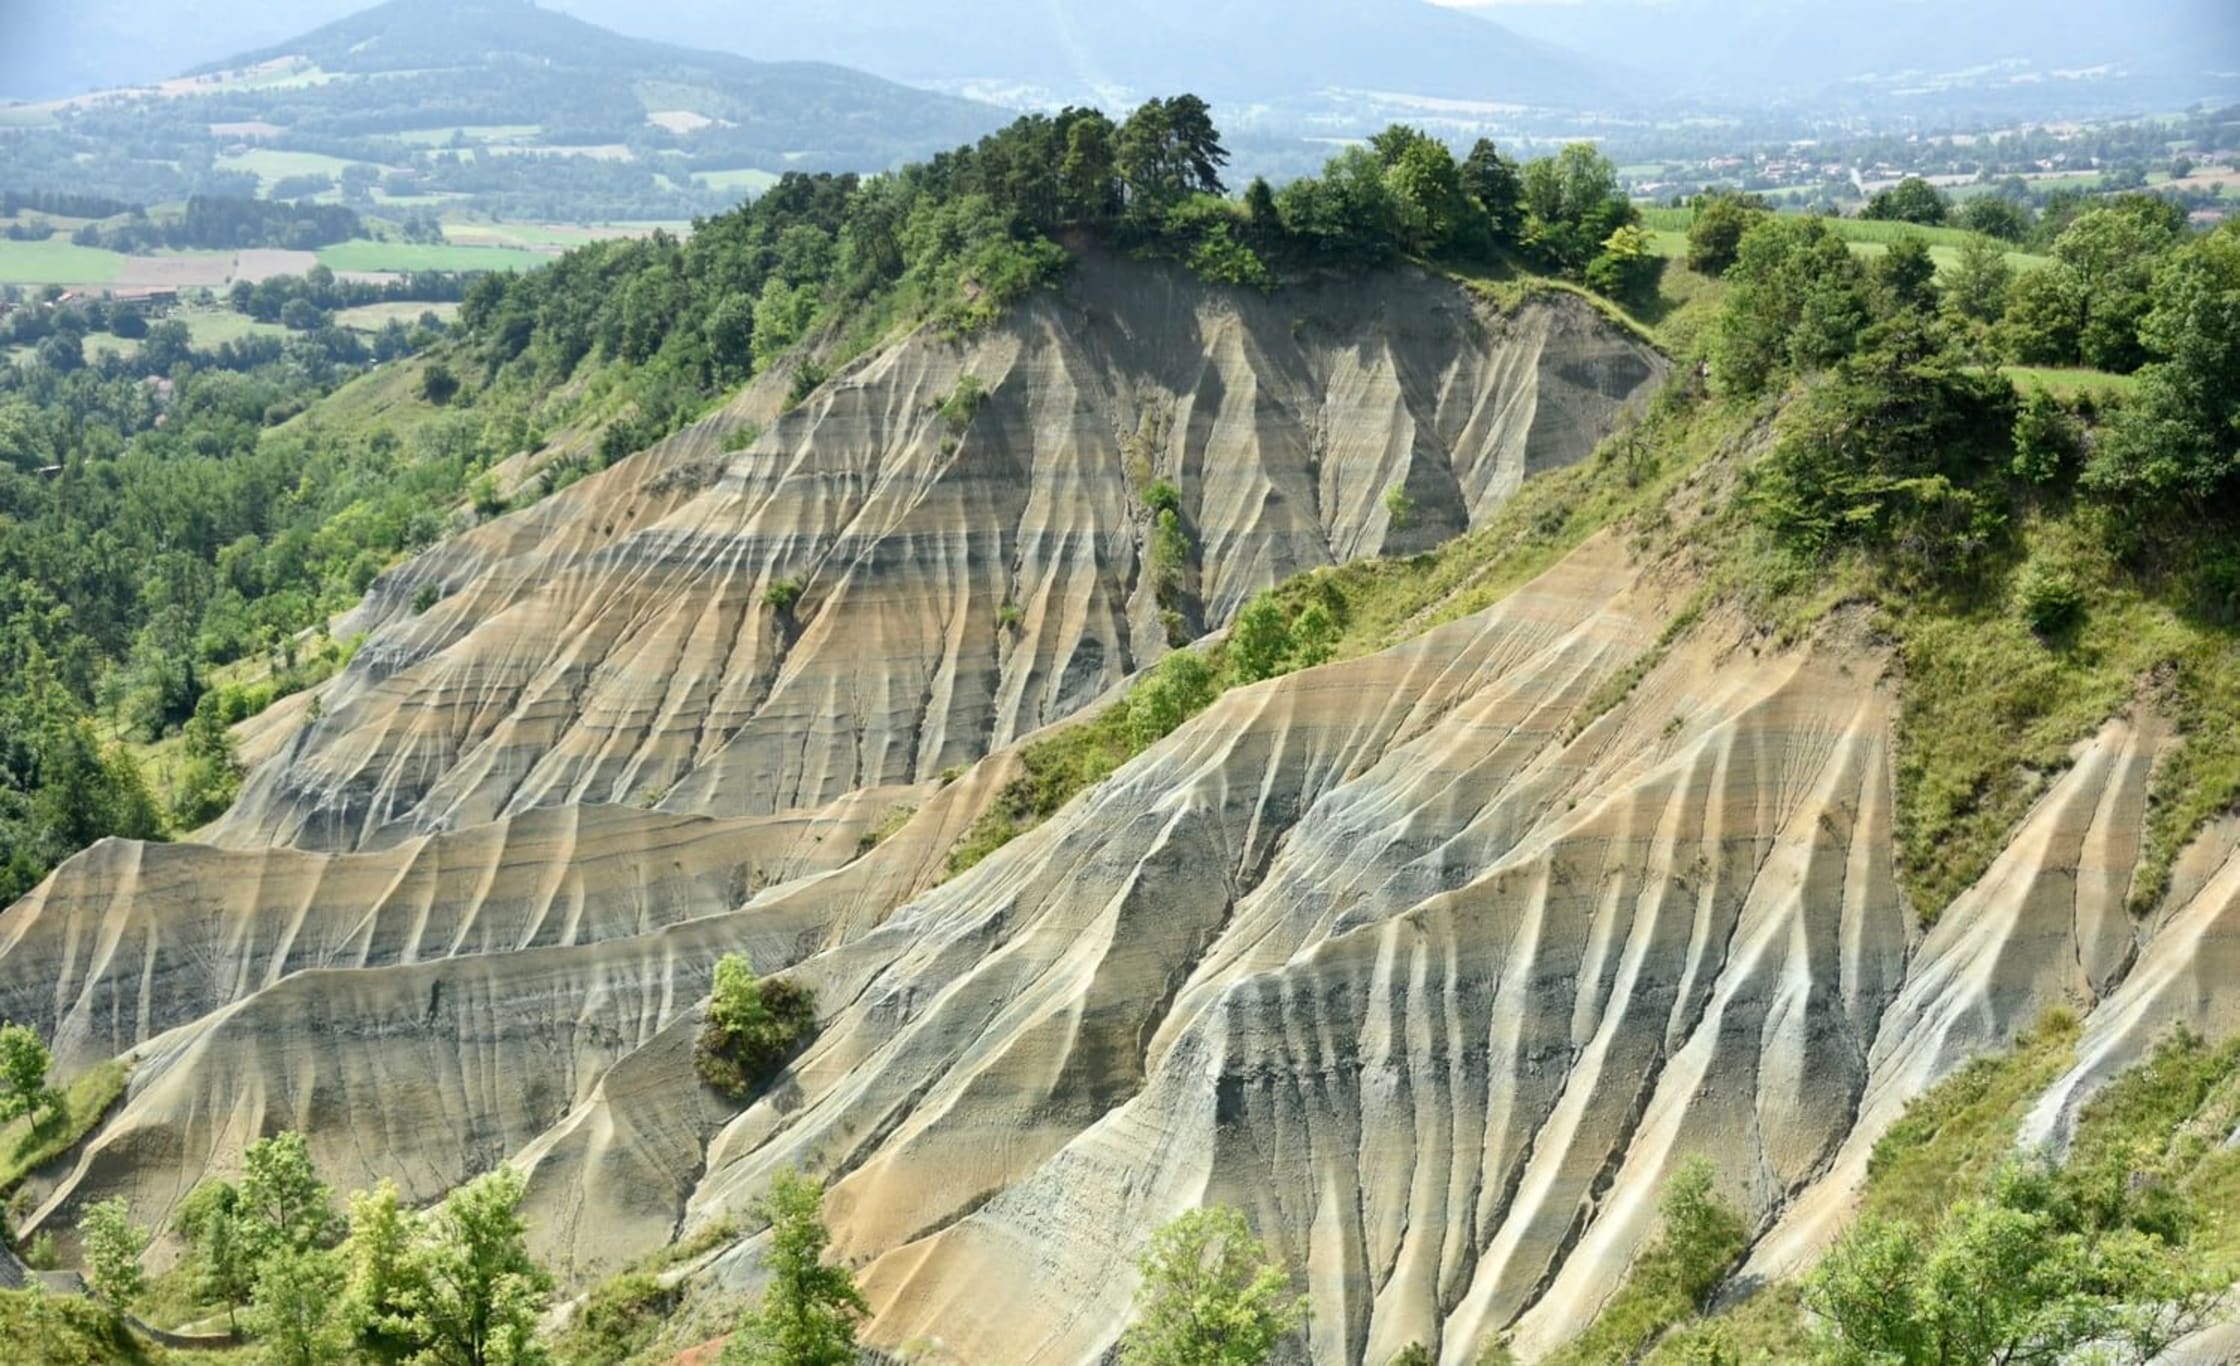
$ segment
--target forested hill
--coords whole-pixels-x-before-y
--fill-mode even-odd
[[[879,171],[978,136],[1004,120],[999,109],[820,62],[774,63],[629,38],[520,0],[392,0],[299,37],[226,59],[164,86],[105,93],[21,110],[9,132],[6,189],[92,191],[133,202],[156,203],[196,193],[290,197],[334,191],[360,210],[440,200],[507,214],[582,222],[622,219],[682,219],[726,206],[786,169]]]
[[[628,141],[645,130],[648,112],[682,112],[710,121],[695,146],[704,152],[735,142],[794,161],[876,169],[906,151],[922,154],[981,134],[999,117],[989,106],[906,87],[844,67],[808,62],[775,63],[631,38],[522,0],[391,0],[292,40],[212,64],[201,75],[292,59],[305,61],[340,79],[283,93],[246,93],[236,99],[304,111],[286,126],[368,133],[481,124],[556,123],[576,142]],[[383,75],[376,86],[356,78]]]

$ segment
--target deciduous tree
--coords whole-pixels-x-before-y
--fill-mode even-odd
[[[771,1275],[759,1304],[743,1318],[720,1358],[724,1366],[852,1366],[857,1358],[854,1329],[869,1309],[847,1268],[824,1261],[830,1235],[821,1216],[823,1186],[795,1170],[778,1171],[757,1210],[770,1224],[769,1247],[764,1259]]]
[[[1141,1279],[1135,1302],[1135,1319],[1121,1341],[1123,1366],[1258,1366],[1268,1360],[1279,1342],[1305,1322],[1306,1299],[1291,1292],[1289,1274],[1251,1233],[1242,1213],[1229,1207],[1192,1210],[1158,1229],[1139,1264]]]

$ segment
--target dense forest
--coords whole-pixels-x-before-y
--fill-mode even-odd
[[[1515,258],[1629,300],[1653,294],[1660,267],[1608,160],[1583,143],[1522,167],[1483,141],[1460,160],[1438,140],[1401,126],[1332,158],[1322,173],[1275,189],[1256,179],[1239,198],[1225,198],[1226,151],[1205,103],[1187,95],[1148,102],[1118,123],[1094,109],[1028,116],[977,143],[884,177],[791,174],[753,203],[698,225],[687,241],[664,235],[587,247],[532,275],[484,277],[469,288],[461,318],[485,383],[551,387],[592,356],[629,367],[639,410],[615,449],[634,449],[668,430],[701,399],[754,373],[818,329],[845,323],[850,347],[865,345],[896,319],[930,316],[953,328],[983,325],[1024,292],[1058,281],[1073,261],[1061,241],[1100,241],[1122,250],[1177,258],[1211,281],[1263,289],[1293,275],[1383,267],[1408,257],[1487,265]]]
[[[394,359],[439,339],[431,319],[408,331],[399,323],[368,344],[324,315],[291,337],[255,336],[196,349],[186,325],[92,302],[78,307],[23,306],[4,323],[16,343],[36,345],[27,364],[0,366],[0,899],[13,900],[66,855],[109,833],[154,838],[202,823],[230,800],[235,774],[227,725],[338,668],[348,647],[316,635],[328,615],[351,602],[394,557],[435,540],[478,467],[482,423],[462,415],[411,432],[330,430],[297,414],[376,357]],[[179,732],[185,741],[172,796],[161,806],[122,741],[152,740]],[[266,662],[255,688],[212,687],[212,670],[254,657]],[[138,342],[130,358],[97,344],[100,327]]]

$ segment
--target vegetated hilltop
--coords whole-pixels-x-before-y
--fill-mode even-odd
[[[1927,1293],[1851,1319],[1872,1276],[1935,1275],[2032,1344],[2191,1328],[2203,1283],[2230,1276],[2231,1050],[2240,1019],[2233,414],[2240,409],[2240,229],[2162,233],[2145,205],[2101,205],[2014,292],[2022,317],[1987,323],[1916,248],[1862,262],[1820,224],[1740,209],[1731,240],[1694,221],[1713,268],[1664,279],[1588,151],[1519,169],[1394,131],[1305,186],[1219,201],[1211,126],[1178,100],[1115,129],[1076,112],[870,187],[802,180],[690,243],[618,244],[477,292],[447,361],[453,404],[565,403],[586,428],[509,474],[576,481],[386,574],[359,611],[372,635],[302,721],[271,720],[224,849],[101,844],[0,918],[0,1007],[83,1062],[128,1050],[137,1066],[113,1118],[31,1186],[35,1230],[115,1194],[157,1220],[261,1133],[300,1128],[329,1179],[429,1198],[506,1159],[524,1170],[532,1246],[578,1285],[672,1244],[691,1249],[676,1333],[776,1255],[747,1211],[791,1166],[825,1177],[833,1246],[869,1296],[868,1340],[973,1361],[1096,1361],[1122,1336],[1150,1231],[1202,1205],[1236,1206],[1314,1307],[1292,1350],[1323,1362],[1557,1356],[1615,1359],[1758,1342],[1774,1360],[1935,1338],[1955,1360],[1990,1354]],[[2075,288],[2086,307],[2050,344],[2139,365],[2130,401],[2019,394],[1998,368],[2000,340],[2044,341],[2038,293]],[[794,1022],[747,1067],[708,1042],[706,992],[741,953]],[[1518,262],[1601,281],[1657,322],[1670,369],[1612,311]],[[2090,244],[2152,239],[2141,272],[2090,278]],[[2002,1164],[2018,1137],[2076,1143],[2069,1167]],[[604,431],[663,432],[677,432],[588,475]],[[1976,1231],[2029,1251],[2026,1278],[1984,1261]]]

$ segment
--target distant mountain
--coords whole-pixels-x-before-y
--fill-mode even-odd
[[[819,57],[914,83],[1036,94],[1048,99],[1106,100],[1192,90],[1220,104],[1289,100],[1330,90],[1379,91],[1470,101],[1573,106],[1598,103],[1609,93],[1589,61],[1422,0],[983,0],[966,8],[914,0],[767,0],[743,7],[728,0],[670,0],[654,8],[628,0],[554,0],[573,13],[658,34],[776,58]]]
[[[991,106],[907,87],[866,73],[822,62],[768,62],[629,37],[523,0],[391,0],[281,43],[204,65],[197,75],[299,59],[342,79],[273,93],[270,98],[334,132],[356,135],[464,125],[540,125],[574,143],[630,142],[649,122],[691,135],[681,149],[697,159],[724,152],[741,164],[871,170],[976,138],[1006,117]]]
[[[723,209],[788,170],[878,172],[975,139],[1012,118],[1006,110],[823,62],[768,62],[626,36],[524,0],[392,0],[291,37],[203,62],[187,73],[32,105],[15,113],[0,177],[11,189],[76,190],[134,203],[159,203],[201,194],[317,199],[391,217],[465,211],[547,221],[679,220]],[[88,0],[73,32],[97,20],[111,0]],[[50,14],[30,31],[52,35]]]
[[[1734,104],[1743,96],[1976,94],[2006,88],[2037,89],[2053,100],[2068,88],[2118,83],[2129,93],[2160,96],[2173,104],[2231,95],[2240,65],[2240,7],[2227,0],[1859,0],[1839,5],[1817,0],[1506,0],[1473,8],[1470,14],[1544,43],[1595,54],[1661,92]]]

